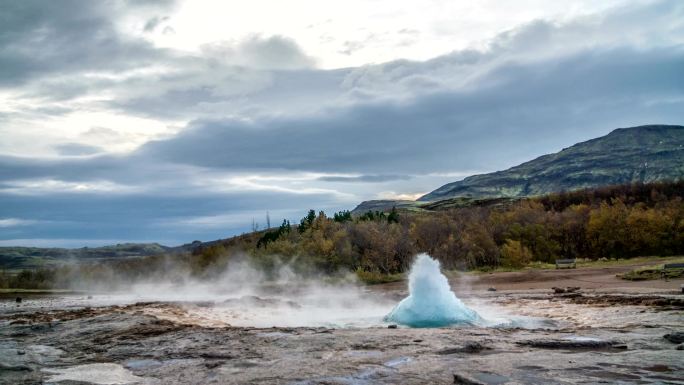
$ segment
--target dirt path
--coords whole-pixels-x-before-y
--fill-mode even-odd
[[[485,274],[475,277],[468,277],[464,280],[456,277],[452,283],[456,287],[462,282],[470,282],[473,290],[485,290],[491,286],[499,290],[526,290],[549,289],[553,287],[580,287],[585,290],[590,289],[605,291],[637,292],[660,291],[680,291],[680,285],[684,284],[684,279],[664,280],[632,281],[620,279],[617,275],[630,271],[639,265],[629,265],[631,266],[576,268],[578,269],[544,270],[532,270],[521,272],[508,272]]]
[[[624,280],[616,276],[645,265],[642,261],[632,264],[604,267],[582,267],[574,269],[538,269],[515,272],[498,272],[478,274],[462,274],[454,275],[449,278],[451,286],[460,295],[477,295],[485,292],[490,288],[494,288],[498,291],[546,291],[554,287],[581,287],[584,291],[635,293],[668,292],[681,292],[681,287],[684,283],[684,279],[633,281]],[[390,292],[394,291],[405,292],[406,288],[406,281],[377,285],[377,290]],[[657,262],[647,263],[646,265],[666,262],[670,259],[662,259]]]

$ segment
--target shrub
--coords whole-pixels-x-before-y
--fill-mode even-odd
[[[532,254],[526,247],[522,245],[520,241],[508,239],[505,243],[501,248],[502,262],[503,265],[516,268],[520,268],[523,267],[530,262],[532,258]]]

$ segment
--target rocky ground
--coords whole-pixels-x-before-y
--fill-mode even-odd
[[[211,314],[227,304],[214,301],[194,302],[158,302],[94,307],[62,306],[58,298],[48,305],[32,306],[30,297],[17,306],[6,298],[0,314],[0,384],[60,383],[65,384],[451,384],[564,384],[586,383],[684,384],[684,297],[673,290],[650,289],[645,282],[642,292],[619,293],[615,287],[605,291],[577,289],[513,290],[481,291],[471,293],[465,300],[489,319],[502,319],[498,327],[460,327],[429,329],[394,328],[379,321],[376,326],[343,328],[307,327],[232,327],[201,315]],[[377,287],[379,291],[399,296],[391,287]]]

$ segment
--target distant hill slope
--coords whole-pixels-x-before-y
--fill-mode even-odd
[[[47,267],[71,262],[88,260],[92,261],[157,255],[169,252],[175,249],[153,243],[147,243],[143,244],[133,243],[126,243],[115,245],[91,248],[86,247],[76,249],[54,248],[20,247],[0,247],[0,269],[16,270],[17,269]]]
[[[418,201],[437,201],[458,197],[475,198],[516,197],[535,196],[555,192],[639,182],[647,183],[656,181],[684,179],[684,126],[662,125],[643,126],[617,129],[605,136],[576,144],[557,153],[546,155],[506,170],[492,173],[472,176],[460,181],[447,184],[423,196]]]

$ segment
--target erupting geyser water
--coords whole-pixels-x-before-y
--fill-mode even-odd
[[[440,263],[426,254],[419,254],[413,264],[409,276],[409,296],[404,299],[385,317],[385,321],[394,322],[413,327],[436,327],[457,324],[474,324],[483,321],[477,313],[464,305],[451,290],[447,278],[440,272]]]

